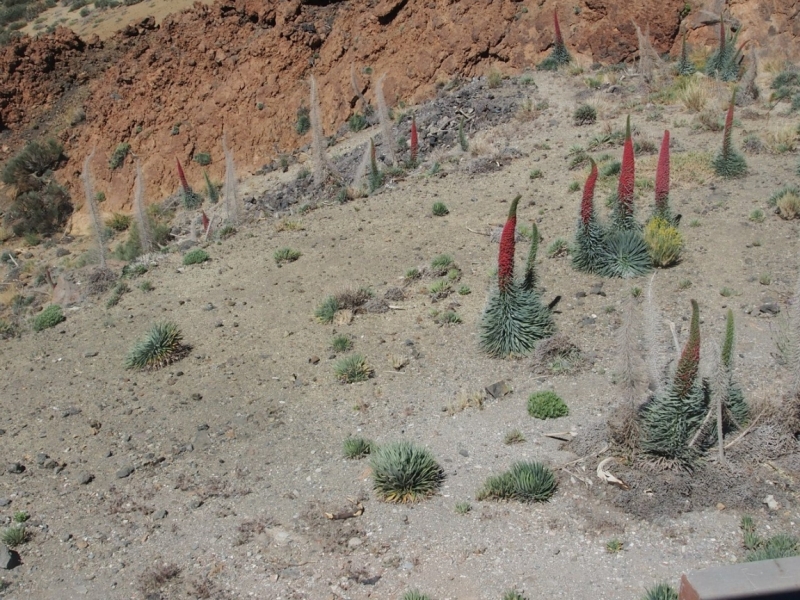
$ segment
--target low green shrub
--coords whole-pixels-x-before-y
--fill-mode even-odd
[[[530,395],[527,406],[528,412],[532,417],[543,419],[557,418],[569,415],[569,408],[558,395],[550,391],[541,391]]]
[[[34,331],[39,332],[45,329],[54,327],[64,321],[65,321],[61,306],[56,304],[52,304],[35,316],[32,325]]]

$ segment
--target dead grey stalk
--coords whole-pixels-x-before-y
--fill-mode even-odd
[[[232,151],[228,148],[226,134],[223,132],[223,150],[225,158],[225,176],[223,190],[228,220],[231,225],[235,226],[239,224],[239,208],[236,193],[237,182],[234,161]]]
[[[97,237],[99,254],[100,268],[106,269],[106,256],[103,237],[103,230],[93,188],[90,164],[95,152],[94,148],[88,157],[84,161],[81,177],[84,188],[86,199],[90,212],[94,229]]]
[[[389,114],[383,91],[383,84],[387,74],[383,74],[377,81],[375,89],[379,120],[380,124],[383,141],[383,149],[385,153],[391,161],[393,166],[398,166],[398,163],[394,147],[394,141],[392,133],[392,123]]]
[[[136,215],[139,232],[139,237],[142,254],[147,254],[153,251],[152,239],[144,205],[144,194],[145,184],[141,165],[141,161],[137,158],[136,165],[136,173],[134,189],[134,207]]]

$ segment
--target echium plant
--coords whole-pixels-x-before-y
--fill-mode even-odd
[[[412,119],[410,131],[410,161],[413,166],[417,163],[419,143],[418,138],[418,133],[416,123],[415,116],[412,115]]]
[[[657,167],[655,181],[655,207],[653,217],[659,217],[663,219],[672,226],[677,226],[680,220],[680,216],[673,216],[669,203],[670,173],[670,134],[669,130],[665,130],[662,140]]]
[[[743,156],[735,150],[732,144],[732,134],[733,120],[736,91],[734,88],[725,121],[723,136],[723,143],[721,151],[713,160],[712,165],[716,174],[722,177],[731,178],[742,176],[747,172],[747,165]]]
[[[705,67],[705,74],[723,81],[735,81],[739,79],[742,60],[742,47],[736,49],[736,43],[738,36],[738,31],[728,36],[723,18],[720,21],[719,42],[719,46],[709,58]]]
[[[727,389],[723,396],[726,400],[726,404],[723,417],[724,431],[730,431],[742,428],[746,425],[749,419],[749,408],[741,388],[734,380],[733,373],[733,349],[734,345],[735,329],[733,312],[730,308],[727,314],[725,335],[721,353],[721,364],[724,375],[724,384]]]
[[[687,33],[685,31],[682,37],[681,55],[676,66],[676,74],[679,75],[686,76],[691,75],[696,72],[696,68],[694,64],[689,58],[686,40]]]
[[[591,172],[585,183],[580,211],[580,216],[577,228],[572,256],[572,263],[575,269],[589,273],[598,273],[602,271],[607,260],[607,253],[605,243],[605,233],[597,217],[593,202],[594,192],[598,176],[598,170],[595,161],[590,158],[591,166]]]
[[[628,116],[626,123],[626,132],[616,198],[612,215],[611,231],[639,229],[634,217],[635,164],[634,149],[631,135],[630,116]]]
[[[709,405],[709,397],[707,388],[699,373],[700,350],[699,309],[696,301],[692,300],[692,313],[689,336],[680,358],[672,381],[663,392],[652,399],[642,410],[643,434],[642,446],[645,451],[655,457],[672,461],[684,467],[691,467],[697,455],[697,451],[690,444],[694,435],[701,426]]]
[[[565,45],[560,28],[557,11],[554,10],[554,45],[550,55],[538,65],[537,69],[542,70],[553,71],[557,70],[560,66],[565,65],[571,62],[572,58]]]
[[[555,329],[550,308],[543,305],[538,294],[534,289],[536,277],[533,265],[536,253],[535,248],[529,255],[525,279],[518,283],[514,277],[514,261],[517,208],[521,196],[516,196],[511,205],[507,221],[502,231],[499,250],[497,287],[490,297],[480,322],[481,336],[480,343],[483,350],[492,356],[501,357],[512,355],[524,355],[532,351],[538,341],[551,335]],[[534,245],[538,246],[538,231],[534,230]]]
[[[202,197],[193,190],[189,185],[180,161],[176,156],[176,162],[179,180],[180,180],[182,191],[182,200],[186,209],[194,209],[200,206],[203,201]]]

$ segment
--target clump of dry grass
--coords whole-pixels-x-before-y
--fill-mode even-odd
[[[146,596],[159,590],[168,582],[180,575],[181,569],[174,563],[165,563],[157,564],[147,569],[140,575],[139,582],[139,590]]]
[[[793,152],[796,148],[796,128],[790,124],[779,128],[773,128],[767,131],[764,137],[765,145],[771,153],[781,154],[788,152]]]
[[[710,99],[710,95],[707,82],[700,76],[689,79],[685,86],[678,94],[679,99],[687,109],[693,112],[700,112],[704,110]]]

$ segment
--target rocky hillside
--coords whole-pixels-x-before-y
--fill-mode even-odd
[[[87,119],[59,132],[71,159],[61,176],[76,198],[81,194],[77,174],[82,159],[97,147],[93,168],[98,188],[107,194],[106,210],[124,210],[129,205],[133,184],[131,161],[112,172],[107,160],[118,144],[126,141],[143,163],[151,202],[173,192],[177,184],[172,170],[175,155],[188,165],[189,182],[201,184],[201,168],[190,160],[198,153],[209,153],[213,161],[208,169],[213,179],[222,179],[221,139],[224,128],[242,173],[253,172],[282,153],[291,153],[309,141],[295,132],[297,110],[308,102],[307,76],[315,74],[319,82],[325,134],[335,133],[355,110],[358,97],[350,84],[353,66],[368,99],[376,77],[386,73],[385,93],[389,104],[411,104],[428,97],[453,78],[486,74],[490,69],[513,73],[537,64],[552,45],[552,11],[558,9],[566,41],[586,68],[596,62],[607,64],[634,60],[638,49],[634,23],[648,29],[656,51],[675,53],[682,25],[690,31],[690,43],[703,45],[714,39],[722,2],[712,0],[701,8],[680,0],[645,0],[632,7],[616,0],[585,0],[568,9],[555,0],[430,3],[424,0],[355,0],[335,2],[220,0],[209,6],[201,5],[166,18],[159,26],[151,19],[129,25],[103,47],[98,39],[86,44],[64,29],[33,43],[27,38],[6,50],[2,60],[0,116],[4,125],[19,132],[67,90],[89,79],[75,64],[92,64],[93,57],[103,52],[110,66],[91,83],[80,105]],[[743,28],[742,40],[750,39],[772,57],[792,51],[800,27],[799,0],[732,1],[730,14]]]

